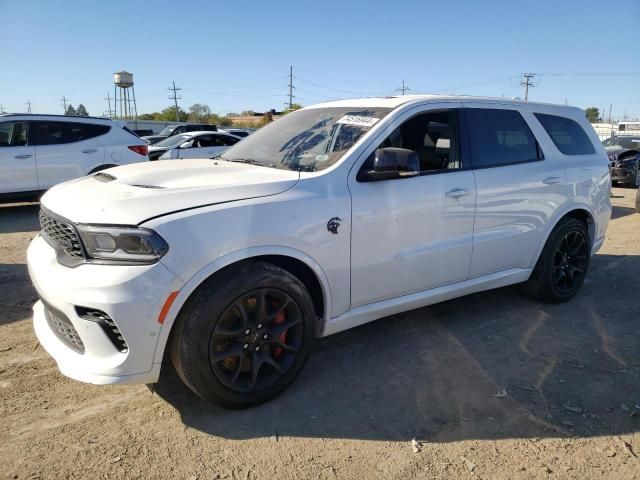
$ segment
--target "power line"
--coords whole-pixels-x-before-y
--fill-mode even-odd
[[[61,99],[62,104],[64,113],[66,114],[67,108],[67,101],[70,99],[67,99],[63,94],[63,97]]]
[[[28,101],[24,104],[27,105],[27,109],[28,109],[27,113],[31,114],[32,113],[31,109],[32,103],[30,100],[26,100]]]
[[[521,85],[525,87],[525,92],[524,97],[525,101],[528,101],[528,95],[529,87],[534,87],[532,80],[536,75],[535,73],[523,73],[523,78],[521,82]]]
[[[172,81],[172,87],[168,87],[170,88],[168,89],[173,91],[173,96],[169,95],[169,99],[174,100],[175,104],[176,120],[176,122],[179,122],[179,111],[177,99],[181,99],[181,96],[177,96],[177,91],[181,90],[182,89],[175,86],[175,81]]]

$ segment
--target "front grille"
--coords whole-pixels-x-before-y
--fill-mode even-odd
[[[50,327],[58,339],[62,341],[66,346],[79,353],[84,354],[85,349],[84,345],[75,328],[68,318],[62,313],[45,304],[44,307],[45,317]]]
[[[43,237],[55,250],[64,252],[66,255],[77,258],[84,258],[84,251],[78,234],[74,226],[70,223],[58,218],[41,208],[39,216],[41,229]]]
[[[123,336],[112,318],[104,312],[96,309],[91,309],[83,307],[76,307],[76,311],[80,318],[84,320],[96,322],[101,326],[104,332],[112,343],[119,351],[123,353],[128,351],[128,346]]]

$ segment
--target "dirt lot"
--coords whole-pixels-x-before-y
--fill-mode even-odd
[[[184,479],[331,478],[486,478],[602,478],[615,479],[640,478],[640,215],[633,214],[634,189],[614,189],[614,210],[606,244],[593,261],[588,280],[578,297],[566,304],[552,306],[529,300],[513,288],[496,290],[391,317],[320,341],[302,376],[286,394],[268,404],[246,411],[227,411],[206,405],[183,387],[168,367],[154,394],[144,386],[92,386],[65,379],[35,339],[29,319],[30,307],[36,298],[27,276],[24,250],[37,228],[37,206],[0,206],[0,473],[8,478],[175,478]],[[411,440],[420,441],[415,453]]]

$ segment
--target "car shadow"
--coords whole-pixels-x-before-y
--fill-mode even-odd
[[[40,204],[7,204],[5,205],[0,205],[0,234],[11,233],[36,231],[40,230],[38,212],[39,214]]]
[[[27,268],[26,264],[4,264],[0,263],[0,309],[2,309],[2,314],[0,317],[0,325],[8,324],[13,322],[30,318],[32,305],[37,301],[38,297],[29,279]]]
[[[611,216],[611,220],[612,220],[636,213],[635,209],[630,207],[614,206],[613,205]]]
[[[637,321],[640,308],[637,286],[640,275],[640,256],[597,255],[593,258],[590,274],[581,292],[570,302],[553,306],[524,297],[516,286],[480,293],[387,318],[320,340],[299,379],[281,396],[261,406],[241,411],[224,410],[206,403],[181,384],[171,366],[167,364],[154,391],[177,409],[186,425],[209,434],[234,439],[286,436],[380,440],[408,440],[415,438],[439,442],[472,439],[617,434],[640,431],[640,338]]]

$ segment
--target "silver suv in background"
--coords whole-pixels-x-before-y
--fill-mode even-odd
[[[26,200],[39,198],[40,194],[56,184],[115,166],[139,162],[147,161],[148,148],[145,142],[124,126],[124,122],[118,122],[103,118],[24,114],[0,114],[0,200]]]

